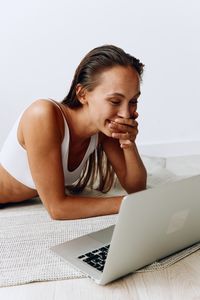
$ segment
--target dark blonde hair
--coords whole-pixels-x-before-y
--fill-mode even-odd
[[[76,70],[74,76],[70,89],[66,97],[62,100],[62,104],[64,104],[71,108],[80,108],[83,104],[77,99],[76,90],[77,84],[80,84],[85,89],[92,92],[98,84],[98,78],[102,72],[115,66],[122,66],[127,67],[129,66],[136,70],[140,77],[142,76],[144,65],[136,58],[125,52],[120,48],[113,45],[102,45],[104,46],[97,47],[90,51],[82,60]],[[114,182],[114,171],[104,152],[100,143],[97,148],[89,157],[79,180],[74,185],[69,187],[70,191],[76,193],[81,192],[87,186],[93,188],[95,183],[98,182],[96,189],[102,192],[108,192],[111,188]]]

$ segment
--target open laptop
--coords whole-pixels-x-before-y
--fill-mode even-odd
[[[128,195],[124,197],[121,205],[116,225],[72,240],[53,247],[51,248],[54,252],[93,279],[99,284],[104,285],[116,279],[133,272],[138,269],[200,241],[200,175],[199,175],[143,191]]]

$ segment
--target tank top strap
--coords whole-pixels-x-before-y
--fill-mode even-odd
[[[97,132],[94,136],[93,135],[89,146],[90,147],[94,148],[92,149],[95,150],[98,145],[99,140],[99,136]],[[66,117],[64,113],[62,108],[58,102],[50,98],[48,98],[48,100],[54,103],[60,110],[63,116],[65,122],[67,123]]]
[[[58,102],[50,98],[48,98],[48,100],[55,104],[60,110],[62,114],[65,121],[67,122],[64,112],[62,108]]]

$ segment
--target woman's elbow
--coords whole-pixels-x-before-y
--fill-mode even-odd
[[[72,220],[80,218],[77,214],[74,207],[69,203],[68,204],[66,200],[64,203],[62,202],[55,205],[48,209],[48,212],[52,220],[60,221],[65,220]]]
[[[51,213],[49,210],[49,214],[52,220],[58,221],[67,220],[71,220],[73,219],[71,215],[70,217],[70,214],[66,213],[65,214],[58,212],[60,211],[55,210],[51,210]]]
[[[144,179],[137,180],[133,183],[135,184],[129,184],[129,185],[125,187],[126,192],[129,194],[145,190],[147,189],[147,180],[146,178],[142,178]]]
[[[57,221],[61,220],[61,216],[60,215],[57,211],[58,210],[50,210],[49,212],[48,210],[49,216],[50,216],[52,220],[56,220]]]
[[[67,209],[65,207],[65,210],[62,208],[60,204],[57,204],[47,208],[48,213],[52,220],[60,221],[62,220],[66,220],[70,219],[70,215],[67,213]]]

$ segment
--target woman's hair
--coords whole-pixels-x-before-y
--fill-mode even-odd
[[[80,108],[83,104],[79,100],[76,93],[77,84],[81,85],[84,90],[92,91],[97,86],[99,82],[98,80],[102,72],[115,66],[132,67],[139,74],[140,80],[142,76],[144,65],[140,61],[140,60],[126,53],[120,48],[113,45],[102,45],[104,46],[97,47],[90,51],[82,60],[76,70],[74,76],[70,89],[66,97],[62,101],[61,103],[66,105],[71,108]],[[102,192],[108,192],[114,183],[114,171],[104,152],[100,143],[99,144],[96,151],[91,154],[87,162],[79,180],[74,185],[69,187],[70,190],[75,193],[80,192],[87,186],[94,187],[95,181],[96,183],[98,178],[98,184],[96,188]]]

